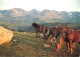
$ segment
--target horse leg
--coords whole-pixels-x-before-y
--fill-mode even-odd
[[[59,42],[57,45],[56,52],[59,50]]]
[[[51,44],[53,44],[52,37],[49,39],[51,40]]]
[[[72,40],[70,40],[70,49],[71,55],[73,53],[72,46]]]
[[[39,39],[41,37],[40,33],[39,31],[38,35]]]
[[[61,46],[63,42],[63,40],[64,39],[60,38],[59,43],[58,42],[56,50],[57,52],[60,48],[61,50]]]
[[[37,37],[37,32],[36,34],[36,39]]]
[[[75,47],[75,43],[73,43],[73,47]]]
[[[45,37],[44,43],[46,43],[49,39],[50,35],[46,36],[48,37]]]
[[[61,49],[61,46],[63,42],[63,40],[64,39],[60,38],[60,44],[59,49]]]
[[[53,42],[52,37],[53,39],[56,35],[56,34],[52,36],[51,35],[50,41],[51,39],[51,44],[53,44]]]
[[[44,32],[43,34],[43,38],[44,40],[46,36]]]
[[[36,31],[36,39],[38,37],[38,33]]]
[[[69,42],[66,43],[67,47],[67,52],[69,52]]]
[[[56,38],[56,53],[59,49],[60,43],[60,39],[58,38]]]

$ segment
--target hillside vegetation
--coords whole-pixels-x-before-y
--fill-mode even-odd
[[[15,31],[20,31],[27,32],[25,31],[30,32],[35,32],[33,27],[31,26],[33,25],[26,26],[29,24],[19,23],[14,23],[16,24],[4,22],[0,22],[0,26],[2,26],[10,30]],[[45,25],[47,27],[53,28],[51,27],[56,26],[62,26],[60,27],[64,26],[62,27],[68,27],[72,28],[76,30],[76,29],[79,30],[80,30],[80,24],[74,23],[62,23],[57,22],[53,23],[46,23],[42,24],[36,23],[42,26]],[[32,24],[32,23],[31,22],[31,24]]]
[[[23,32],[17,32],[13,31],[14,35],[14,36],[11,42],[7,44],[0,45],[0,56],[2,57],[6,57],[4,56],[9,57],[50,57],[57,56],[55,57],[64,56],[74,57],[77,56],[75,57],[79,56],[79,46],[80,46],[77,42],[76,45],[73,49],[74,51],[72,55],[71,54],[66,52],[66,45],[64,41],[64,44],[62,46],[61,50],[60,50],[57,52],[55,52],[55,47],[56,49],[54,38],[53,41],[54,41],[53,45],[50,45],[50,41],[48,41],[48,44],[51,46],[47,48],[45,47],[44,46],[44,39],[41,38],[43,37],[39,38],[35,38],[35,33]]]

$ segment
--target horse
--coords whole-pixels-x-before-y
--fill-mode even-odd
[[[68,30],[70,31],[66,31],[61,34],[59,38],[60,38],[59,42],[58,42],[56,51],[59,51],[57,50],[61,49],[61,44],[62,46],[63,41],[65,41],[67,46],[67,52],[69,52],[69,48],[70,48],[70,52],[72,55],[73,52],[72,47],[74,43],[79,42],[80,42],[80,30]]]
[[[67,30],[73,30],[71,28],[67,27],[62,27],[56,26],[52,28],[49,30],[49,33],[45,38],[44,42],[46,43],[49,39],[50,36],[51,44],[53,43],[52,38],[56,37],[56,40],[60,34],[61,33]]]
[[[36,38],[37,38],[39,33],[41,33],[41,26],[36,23],[32,23],[32,25],[35,29],[36,34]]]
[[[47,27],[43,25],[42,28],[42,32],[44,36],[43,40],[44,38],[45,40],[46,35],[50,34],[49,33],[50,28]]]
[[[40,26],[40,25],[36,23],[32,23],[32,25],[35,29],[36,33],[36,39],[38,36],[38,34],[43,33],[43,34],[45,38],[45,34],[47,33],[47,27],[43,25],[44,26]]]

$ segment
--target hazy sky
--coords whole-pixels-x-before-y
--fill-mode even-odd
[[[10,9],[15,8],[21,8],[27,11],[29,11],[33,9],[36,9],[41,11],[42,10],[47,9],[51,10],[64,11],[80,11],[80,0],[0,0],[0,10]]]

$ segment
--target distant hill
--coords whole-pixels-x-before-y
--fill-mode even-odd
[[[13,29],[18,28],[25,27],[25,28],[29,26],[30,27],[33,22],[35,22],[39,24],[52,23],[58,22],[61,23],[80,23],[80,12],[68,12],[64,11],[58,12],[60,11],[50,10],[46,9],[42,11],[39,11],[35,9],[33,9],[30,11],[26,11],[20,8],[12,8],[14,9],[6,10],[0,10],[0,25],[4,25],[8,27],[9,28],[10,27],[14,28],[12,27],[16,27]]]

